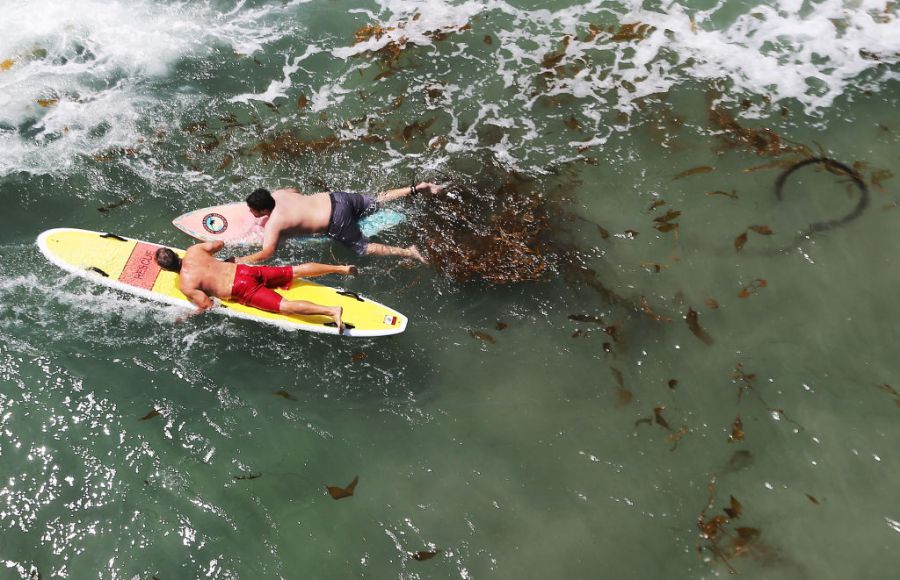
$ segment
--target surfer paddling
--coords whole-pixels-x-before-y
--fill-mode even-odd
[[[182,259],[170,248],[158,248],[154,258],[161,268],[178,273],[178,288],[198,309],[191,314],[198,314],[215,307],[211,297],[234,301],[266,311],[288,314],[329,316],[336,323],[339,333],[343,333],[342,307],[320,305],[312,302],[286,300],[271,288],[288,287],[296,277],[314,277],[329,274],[356,275],[356,266],[309,263],[280,267],[243,265],[218,260],[212,256],[224,247],[224,241],[197,243],[188,249]]]
[[[351,248],[358,255],[374,255],[408,257],[426,263],[426,261],[415,244],[405,248],[370,242],[360,229],[359,220],[377,211],[381,205],[407,196],[415,196],[421,193],[438,194],[444,191],[444,186],[423,182],[416,185],[384,191],[373,197],[356,193],[338,192],[325,192],[305,195],[294,188],[281,189],[271,192],[263,188],[255,190],[245,200],[255,218],[269,217],[264,226],[262,249],[258,252],[235,259],[239,263],[254,263],[269,259],[273,256],[281,239],[297,235],[325,234]]]

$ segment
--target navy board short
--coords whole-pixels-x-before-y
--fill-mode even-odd
[[[329,192],[332,206],[331,218],[327,232],[328,236],[352,248],[357,255],[365,255],[368,245],[368,239],[361,231],[358,222],[362,218],[372,214],[379,209],[377,201],[372,197],[356,193],[340,192]]]

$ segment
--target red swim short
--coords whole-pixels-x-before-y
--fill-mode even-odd
[[[266,266],[250,266],[238,263],[231,293],[233,299],[239,303],[272,312],[279,312],[282,296],[270,289],[276,287],[288,288],[293,278],[293,270],[291,266],[276,267]]]

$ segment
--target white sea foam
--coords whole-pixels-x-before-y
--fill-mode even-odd
[[[727,100],[762,94],[773,101],[796,100],[815,119],[850,89],[878,89],[883,82],[900,80],[894,66],[900,58],[900,20],[893,4],[877,0],[800,2],[792,1],[746,8],[735,16],[733,3],[719,2],[707,10],[691,9],[682,3],[668,2],[658,9],[648,9],[642,0],[630,0],[614,6],[597,0],[559,10],[518,8],[502,0],[451,2],[432,0],[424,4],[407,0],[378,0],[379,11],[365,12],[371,24],[380,26],[384,34],[332,49],[333,56],[347,59],[380,50],[390,43],[423,46],[434,44],[432,31],[457,32],[467,25],[490,25],[477,33],[490,32],[498,41],[491,60],[478,68],[482,78],[472,75],[463,81],[467,88],[445,107],[453,118],[445,149],[452,153],[475,148],[478,125],[491,124],[504,127],[517,146],[502,148],[504,154],[526,159],[536,147],[561,149],[602,144],[608,138],[609,112],[633,113],[636,100],[653,95],[662,95],[677,85],[692,81],[715,82],[728,91]],[[537,109],[538,98],[572,96],[583,106],[585,138],[555,143],[548,136],[548,122]],[[505,104],[501,123],[479,112],[471,123],[460,121],[479,101],[479,92],[498,79],[506,89],[519,91]],[[645,25],[634,38],[614,34],[622,24]],[[753,108],[744,115],[758,114]]]
[[[156,85],[168,77],[183,58],[203,58],[219,47],[230,47],[237,53],[249,54],[295,29],[294,20],[277,18],[288,6],[244,9],[225,19],[206,3],[182,2],[163,4],[146,0],[75,0],[64,2],[42,2],[38,0],[18,0],[4,4],[0,30],[0,176],[16,171],[47,173],[65,171],[81,155],[90,155],[110,147],[133,146],[141,137],[139,123],[173,116],[171,105],[188,100],[182,95],[161,95]]]
[[[442,145],[446,154],[482,148],[493,151],[509,166],[533,168],[571,156],[581,148],[604,143],[612,130],[627,130],[631,123],[615,121],[621,113],[632,116],[639,98],[665,94],[683,83],[713,83],[726,90],[725,100],[764,95],[772,101],[797,101],[811,118],[818,118],[847,91],[874,90],[900,79],[900,22],[896,7],[884,0],[797,0],[740,7],[723,0],[702,11],[673,0],[651,10],[643,0],[627,0],[614,4],[596,0],[556,10],[520,8],[505,0],[376,0],[371,8],[351,10],[345,35],[331,36],[303,30],[306,0],[258,5],[238,0],[222,10],[221,3],[75,0],[63,4],[17,0],[4,9],[4,22],[22,23],[0,32],[0,176],[16,171],[65,172],[82,157],[108,148],[133,146],[151,127],[177,123],[181,115],[214,97],[242,106],[307,95],[309,112],[328,112],[328,119],[340,119],[365,75],[372,75],[382,57],[373,55],[392,43],[425,58],[429,65],[406,67],[403,57],[382,90],[380,78],[366,91],[390,98],[390,86],[405,83],[409,90],[436,82],[444,87],[444,98],[427,107],[450,118],[438,123],[450,128]],[[216,47],[230,49],[236,62],[301,29],[294,53],[285,54],[283,67],[269,79],[253,74],[251,84],[230,94],[205,95],[197,84],[173,90],[167,79],[184,59],[215,63]],[[357,43],[351,31],[362,24],[378,25],[382,32]],[[580,134],[560,130],[560,120],[575,116]],[[615,34],[623,24],[643,25],[637,35]],[[482,129],[496,136],[489,145],[479,143]],[[285,115],[270,128],[297,122]],[[746,116],[765,114],[757,107],[740,113]],[[214,66],[203,74],[219,75]],[[490,35],[490,50],[481,41]]]

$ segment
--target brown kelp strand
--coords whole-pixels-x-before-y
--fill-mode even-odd
[[[138,420],[142,421],[146,421],[162,415],[161,414],[156,408],[152,409],[145,415]]]
[[[297,401],[297,398],[289,392],[285,390],[279,390],[274,392],[273,391],[273,395],[278,396],[290,401]]]
[[[133,202],[135,198],[131,195],[127,195],[120,200],[97,208],[100,213],[107,213],[114,209],[124,206]]]
[[[702,342],[707,345],[713,344],[714,340],[701,326],[698,319],[698,312],[689,307],[687,313],[683,316],[691,332]]]

